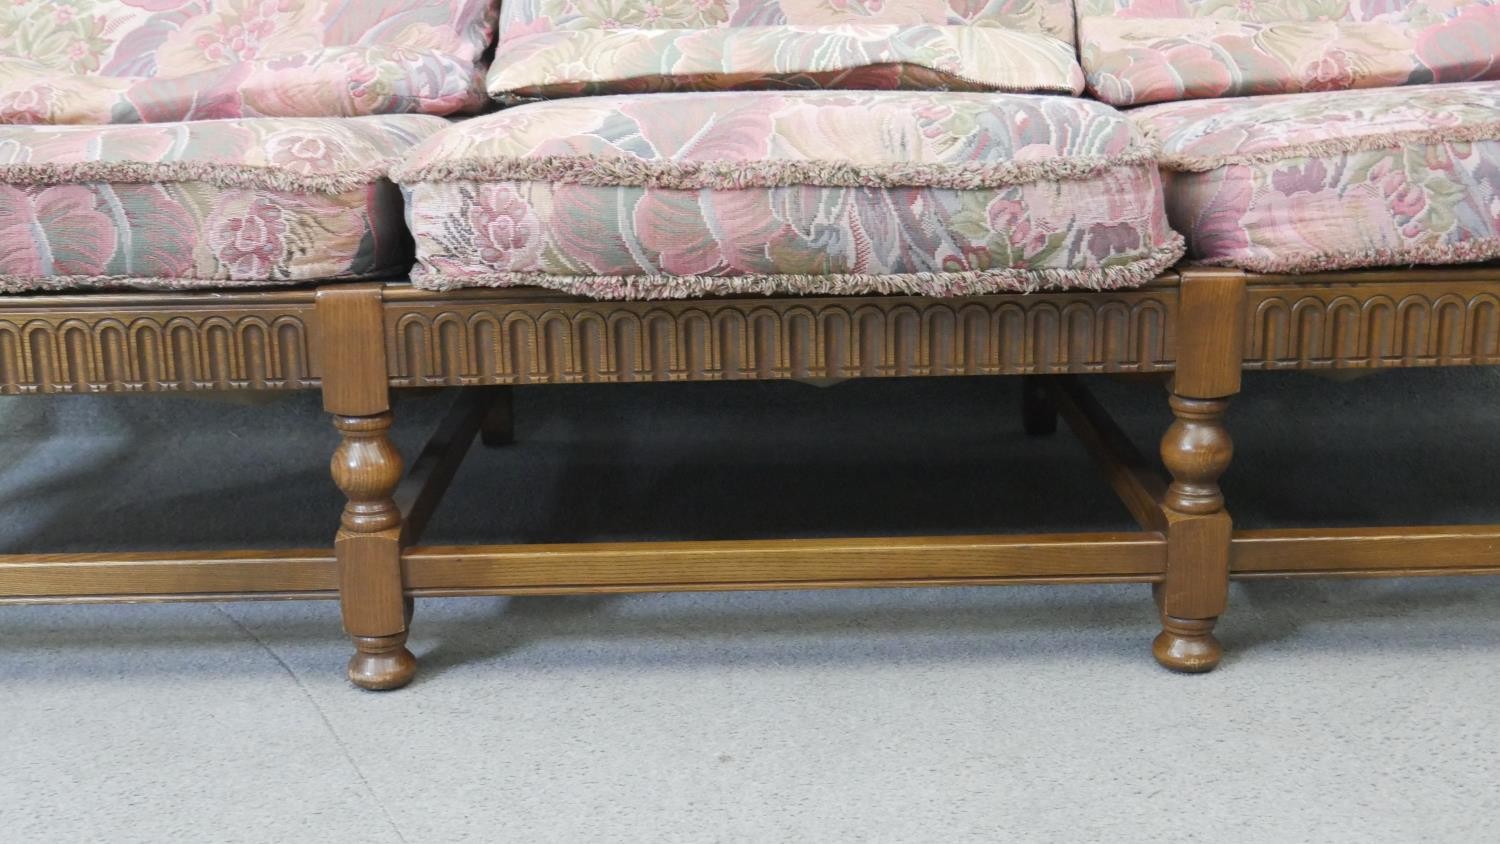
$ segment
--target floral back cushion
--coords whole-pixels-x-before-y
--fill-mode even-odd
[[[1074,55],[1072,0],[641,0],[506,0],[501,9],[500,42],[489,78],[489,93],[505,101],[592,94],[690,90],[818,88],[959,90],[1081,93],[1082,75]]]
[[[1080,53],[1091,93],[1117,106],[1185,99],[1334,90],[1500,79],[1500,0],[1077,0]]]
[[[0,4],[0,123],[132,123],[248,117],[348,116],[408,112],[443,114],[474,110],[484,102],[482,58],[494,31],[495,0],[11,0]]]

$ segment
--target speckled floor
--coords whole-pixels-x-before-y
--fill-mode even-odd
[[[411,688],[383,696],[355,691],[339,675],[348,650],[331,603],[0,608],[0,837],[7,841],[1196,841],[1484,841],[1500,839],[1500,578],[1237,585],[1219,631],[1229,653],[1220,672],[1198,678],[1169,675],[1148,659],[1153,607],[1144,587],[1107,586],[422,601],[412,637],[424,670]],[[473,454],[428,535],[431,542],[502,540],[1112,529],[1130,524],[1070,436],[1033,441],[1020,433],[1014,380],[559,388],[521,392],[517,446]],[[0,399],[0,551],[325,543],[340,502],[323,469],[334,439],[312,395],[246,405],[168,397]],[[1342,384],[1299,375],[1251,376],[1232,413],[1239,458],[1225,483],[1238,522],[1248,526],[1500,521],[1497,372],[1399,372]],[[1126,428],[1147,444],[1165,423],[1157,389],[1103,380],[1096,387]],[[400,443],[413,449],[442,414],[444,395],[414,394],[398,405]]]

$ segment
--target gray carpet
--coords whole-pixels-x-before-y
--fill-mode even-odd
[[[1168,841],[1492,841],[1500,838],[1500,580],[1476,578],[1237,585],[1220,631],[1229,653],[1220,672],[1192,679],[1166,673],[1148,659],[1153,609],[1144,587],[1060,587],[421,601],[413,641],[424,671],[409,690],[380,696],[352,690],[339,675],[347,650],[331,603],[0,608],[0,837],[7,841]],[[518,394],[519,444],[473,454],[428,533],[431,542],[1115,529],[1131,524],[1070,435],[1030,440],[1019,431],[1017,382],[1006,378],[839,384],[745,384],[533,389]],[[252,405],[165,397],[0,399],[0,552],[325,543],[341,502],[323,467],[335,439],[312,394]],[[1239,457],[1224,485],[1244,526],[1500,521],[1493,480],[1500,466],[1499,372],[1397,372],[1343,384],[1302,375],[1251,376],[1232,416]],[[1148,447],[1166,423],[1159,387],[1100,379],[1094,385],[1124,425]],[[446,395],[403,395],[397,438],[410,453],[441,417]]]

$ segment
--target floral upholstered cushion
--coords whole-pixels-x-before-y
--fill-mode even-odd
[[[158,289],[252,286],[370,277],[406,271],[410,264],[410,242],[402,224],[400,192],[385,177],[396,156],[448,124],[441,118],[417,114],[335,119],[260,119],[129,126],[0,126],[0,292],[123,287]]]
[[[1125,117],[1098,103],[1068,98],[1001,94],[800,91],[685,93],[586,98],[529,104],[458,124],[419,146],[394,175],[405,186],[419,263],[413,281],[421,287],[537,285],[602,298],[673,298],[705,294],[910,292],[944,296],[1007,290],[1125,287],[1144,283],[1181,255],[1181,240],[1166,224],[1154,158]]]
[[[484,102],[482,57],[494,32],[494,0],[24,0],[0,3],[0,123],[129,123],[269,116],[342,116],[400,112],[449,113],[475,109]]]
[[[1077,0],[1080,50],[1090,92],[1107,103],[1126,105],[1185,99],[1367,88],[1414,84],[1500,79],[1500,0],[1179,0]]]
[[[1360,267],[1481,261],[1500,257],[1500,81],[1302,95],[1287,95],[1163,104],[1136,110],[1131,116],[1161,143],[1169,213],[1175,228],[1187,235],[1190,257],[1208,263],[1264,272],[1302,272]]]
[[[502,5],[500,42],[489,78],[489,92],[505,101],[584,94],[685,90],[830,88],[974,90],[1080,93],[1083,79],[1074,54],[1072,9],[1069,0],[910,0],[655,0],[508,0]]]

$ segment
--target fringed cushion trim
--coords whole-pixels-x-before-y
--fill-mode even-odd
[[[324,173],[300,174],[284,168],[209,162],[81,162],[65,164],[0,164],[0,184],[43,186],[102,182],[119,184],[197,182],[223,188],[254,188],[285,192],[339,194],[362,188],[387,177],[396,162],[390,158],[365,167]]]
[[[474,181],[525,181],[605,187],[645,187],[688,190],[705,189],[730,190],[795,186],[892,188],[896,187],[929,187],[971,190],[1045,181],[1084,180],[1110,168],[1152,164],[1157,160],[1154,148],[1136,148],[1117,155],[1063,157],[994,163],[929,164],[901,163],[866,165],[843,161],[799,160],[749,161],[718,160],[700,161],[670,161],[578,155],[554,155],[525,158],[464,158],[409,168],[397,167],[390,176],[400,183]]]
[[[1174,234],[1167,242],[1133,262],[1096,269],[1029,269],[1007,268],[979,271],[868,275],[855,274],[825,275],[786,274],[733,276],[568,276],[529,272],[503,272],[474,275],[438,275],[416,270],[411,280],[417,288],[442,291],[468,287],[537,286],[596,299],[619,300],[679,299],[706,296],[904,294],[951,297],[1008,292],[1078,289],[1098,291],[1133,288],[1151,281],[1181,258],[1184,250],[1181,237]]]
[[[1322,157],[1365,151],[1401,149],[1413,145],[1432,145],[1500,140],[1500,121],[1451,127],[1415,130],[1356,136],[1332,137],[1306,143],[1284,145],[1269,149],[1209,156],[1200,156],[1163,153],[1160,157],[1161,167],[1178,172],[1205,172],[1228,166],[1270,163],[1291,159]]]
[[[0,294],[59,292],[75,290],[144,290],[148,291],[179,290],[234,290],[332,283],[338,283],[401,278],[409,266],[403,263],[400,267],[389,267],[367,273],[351,274],[335,276],[317,275],[307,278],[242,280],[232,279],[209,279],[190,277],[161,277],[100,275],[23,276],[0,274]]]
[[[1193,261],[1200,265],[1231,267],[1259,273],[1278,274],[1301,274],[1361,268],[1477,263],[1500,258],[1500,238],[1479,238],[1451,245],[1426,245],[1389,249],[1373,249],[1312,253],[1282,253],[1270,258],[1245,258],[1227,257]]]

